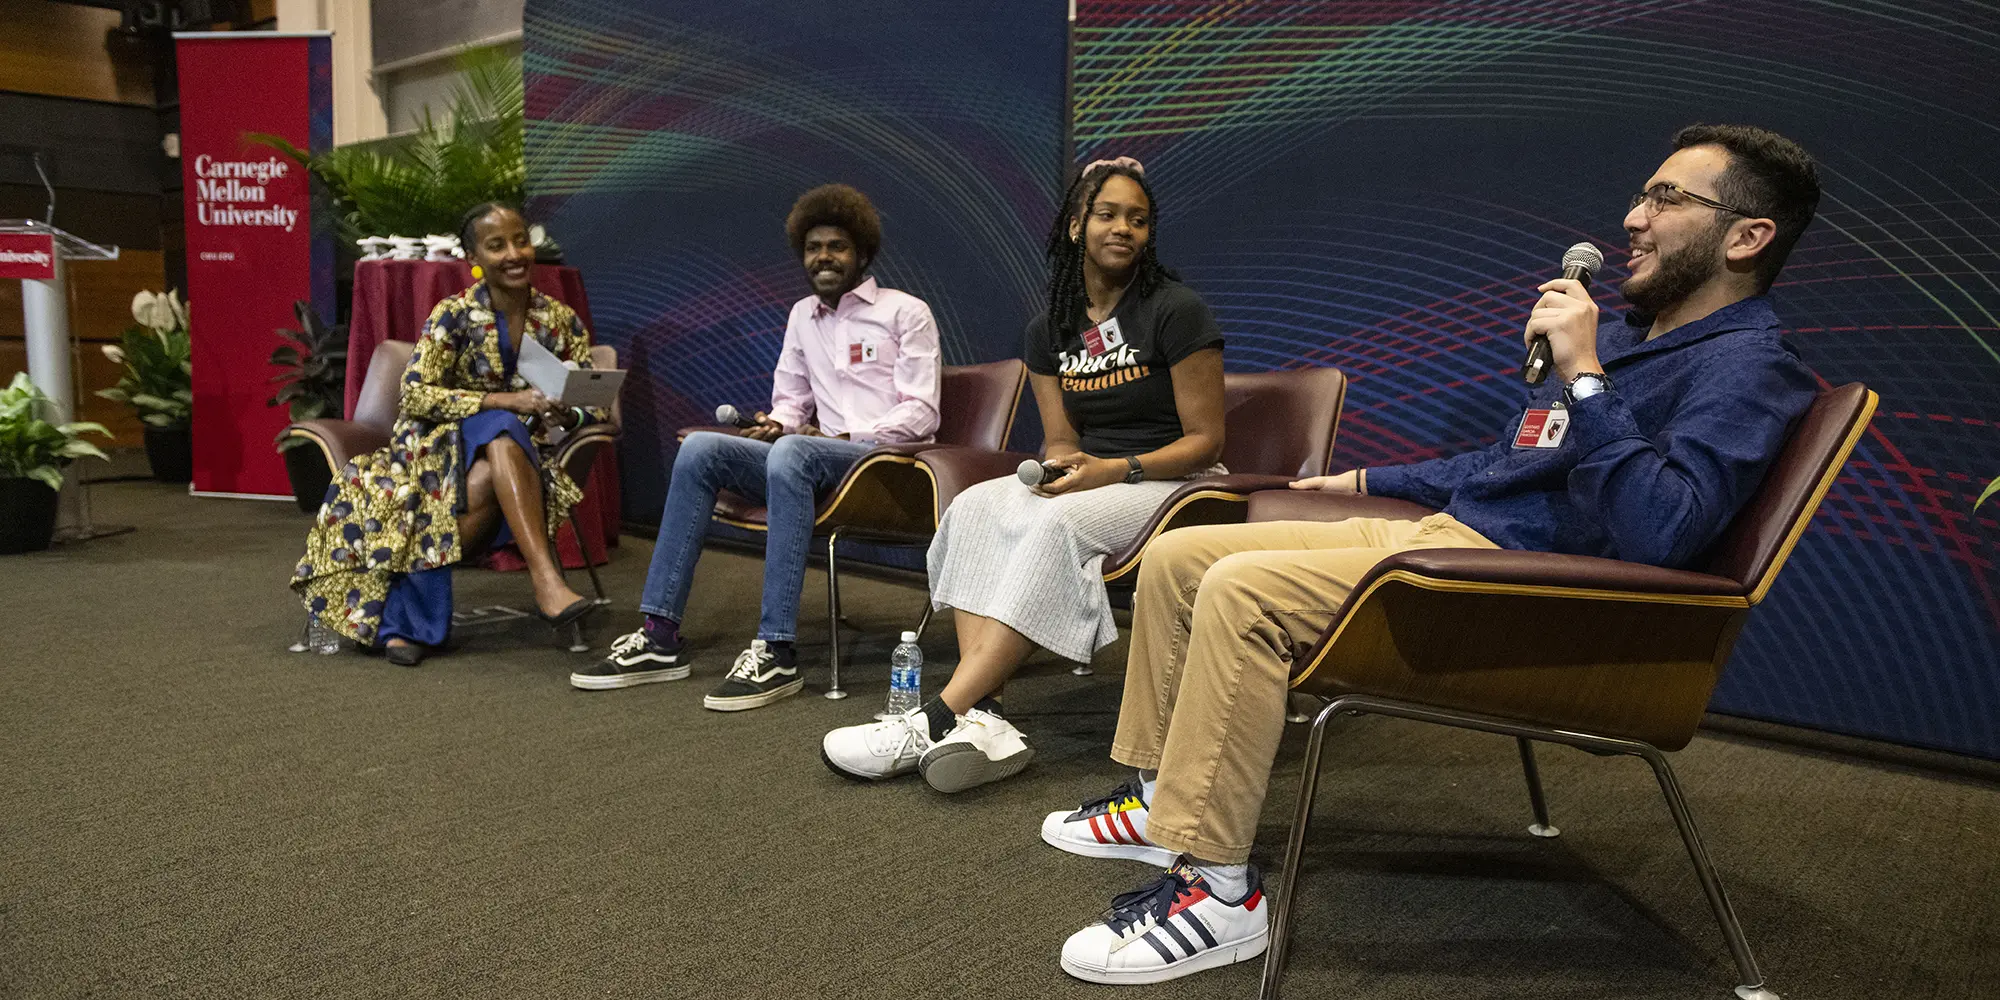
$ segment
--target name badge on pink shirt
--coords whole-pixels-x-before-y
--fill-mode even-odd
[[[849,347],[849,364],[859,364],[878,360],[879,354],[879,346],[877,342],[872,340],[850,342]]]

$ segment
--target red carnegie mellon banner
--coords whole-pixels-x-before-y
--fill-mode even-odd
[[[272,148],[246,139],[246,133],[271,133],[314,152],[326,149],[331,134],[329,36],[239,32],[177,34],[189,300],[191,304],[194,492],[289,497],[292,491],[273,438],[290,420],[284,409],[266,405],[273,392],[270,352],[279,342],[273,330],[296,325],[293,302],[309,300],[330,323],[333,317],[331,219],[315,219],[309,172]]]

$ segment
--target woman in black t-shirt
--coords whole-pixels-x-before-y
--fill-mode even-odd
[[[939,791],[954,792],[1020,772],[1034,752],[1001,715],[997,697],[1001,687],[1037,645],[1081,663],[1118,636],[1100,573],[1103,558],[1130,545],[1160,505],[1187,477],[1219,472],[1223,441],[1222,336],[1206,303],[1158,262],[1154,246],[1155,201],[1136,160],[1091,163],[1070,187],[1047,244],[1051,267],[1047,311],[1028,324],[1023,351],[1044,426],[1043,464],[1062,470],[1060,477],[1033,489],[1012,476],[979,484],[959,495],[945,513],[928,557],[933,606],[954,608],[961,659],[941,695],[903,717],[831,731],[823,739],[823,758],[836,772],[875,781],[917,770]]]

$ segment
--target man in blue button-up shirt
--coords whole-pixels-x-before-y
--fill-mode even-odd
[[[1335,523],[1265,523],[1176,530],[1155,541],[1141,569],[1122,710],[1111,756],[1141,773],[1111,793],[1046,818],[1041,836],[1055,847],[1088,856],[1138,858],[1173,866],[1145,890],[1119,897],[1108,916],[1067,940],[1061,965],[1079,978],[1112,983],[1154,982],[1262,954],[1268,911],[1247,861],[1283,724],[1291,650],[1311,646],[1370,567],[1396,551],[1426,547],[1504,548],[1582,554],[1668,566],[1694,563],[1748,499],[1816,390],[1816,380],[1786,343],[1765,294],[1816,209],[1819,193],[1814,162],[1799,146],[1771,132],[1743,126],[1693,126],[1675,136],[1675,151],[1642,187],[1624,221],[1631,249],[1630,277],[1619,288],[1633,312],[1602,324],[1588,290],[1575,280],[1548,281],[1523,331],[1524,342],[1546,336],[1558,378],[1532,391],[1489,448],[1452,457],[1302,480],[1292,488],[1379,495],[1409,500],[1441,511],[1418,522],[1358,518]]]

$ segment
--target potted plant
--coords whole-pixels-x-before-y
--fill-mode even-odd
[[[346,324],[327,326],[307,301],[294,302],[299,329],[278,329],[273,332],[291,341],[274,348],[269,362],[282,371],[270,380],[280,386],[267,405],[287,405],[291,422],[342,417],[348,335]],[[275,444],[283,457],[298,507],[308,515],[317,511],[334,474],[320,450],[305,436],[281,432]]]
[[[460,214],[473,204],[488,200],[520,205],[526,192],[525,137],[525,97],[520,59],[488,48],[463,53],[458,59],[458,81],[441,116],[434,116],[428,106],[413,122],[414,132],[391,140],[352,144],[315,155],[273,134],[248,132],[244,138],[273,147],[311,171],[332,200],[341,239],[351,248],[361,236],[455,234]]]
[[[124,332],[120,344],[104,346],[104,355],[125,369],[116,387],[96,392],[104,398],[133,405],[145,425],[145,448],[156,480],[182,484],[192,480],[191,409],[191,353],[188,306],[172,291],[162,295],[143,290],[134,297],[132,308],[135,324]]]
[[[8,387],[0,390],[0,555],[47,549],[52,539],[57,516],[57,498],[66,465],[78,457],[106,457],[99,447],[81,438],[86,433],[110,434],[97,423],[82,422],[53,425],[40,416],[49,399],[23,373],[16,373]]]

